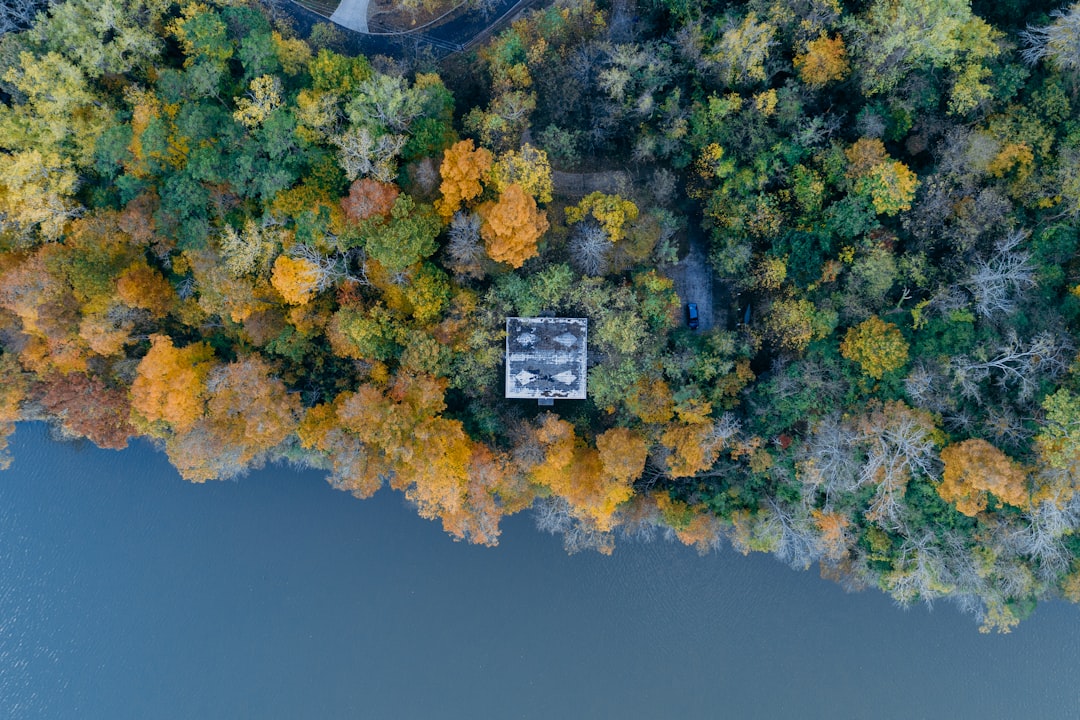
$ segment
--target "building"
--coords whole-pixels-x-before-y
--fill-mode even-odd
[[[509,317],[506,321],[506,364],[505,397],[535,399],[542,405],[552,405],[555,399],[584,399],[586,395],[587,355],[587,318],[559,318],[543,317],[531,318]]]

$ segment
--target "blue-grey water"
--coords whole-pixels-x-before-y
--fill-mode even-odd
[[[745,558],[729,550],[702,558],[684,547],[662,543],[620,546],[613,557],[565,555],[558,539],[536,533],[527,517],[508,520],[499,548],[484,549],[453,542],[389,491],[363,503],[332,489],[315,473],[271,467],[234,483],[188,485],[147,445],[118,453],[52,442],[41,425],[22,425],[14,437],[15,466],[0,475],[0,718],[980,718],[1080,718],[1080,608],[1048,602],[1009,636],[979,636],[973,622],[948,606],[900,611],[878,592],[848,594],[811,572],[796,573],[764,556]]]

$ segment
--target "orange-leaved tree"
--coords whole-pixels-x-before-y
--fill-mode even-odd
[[[549,226],[546,213],[538,209],[534,200],[519,185],[509,185],[496,202],[485,202],[477,209],[482,219],[481,232],[487,253],[494,261],[506,263],[517,269],[528,259],[538,254],[537,242]]]
[[[576,436],[571,424],[548,412],[543,416],[536,432],[536,438],[544,453],[544,460],[531,469],[532,480],[550,490],[567,501],[573,516],[602,532],[609,532],[615,524],[614,515],[619,505],[633,497],[631,482],[640,472],[634,458],[622,463],[610,458],[606,466],[600,452],[589,447]],[[609,452],[623,447],[636,455],[640,455],[635,438],[617,431],[603,442]]]
[[[127,391],[119,387],[110,387],[99,377],[78,373],[61,374],[56,372],[45,379],[46,392],[40,401],[49,414],[59,419],[62,429],[71,435],[87,438],[97,446],[110,449],[124,449],[127,445],[127,439],[136,432],[129,422],[131,408]]]
[[[360,222],[377,215],[385,217],[389,215],[400,192],[399,186],[368,178],[355,180],[350,187],[349,194],[341,200],[341,206],[347,217],[354,222]]]
[[[1028,473],[1023,467],[987,441],[980,439],[969,439],[942,449],[941,458],[944,464],[943,479],[937,490],[939,495],[948,502],[954,503],[958,511],[969,516],[974,516],[987,508],[988,494],[992,494],[1001,502],[1025,509],[1029,503]]]
[[[436,209],[444,219],[449,220],[462,204],[480,195],[483,189],[481,180],[491,168],[493,159],[491,152],[484,148],[474,148],[473,140],[467,139],[456,143],[444,151],[444,157],[440,170],[442,178],[440,189],[442,197],[435,202]]]
[[[820,87],[830,82],[842,80],[847,76],[850,70],[845,45],[842,38],[838,35],[833,39],[824,34],[807,43],[805,52],[795,55],[794,65],[801,79],[812,87]]]
[[[298,394],[288,391],[283,382],[274,375],[274,368],[257,355],[248,355],[230,364],[217,366],[206,377],[206,413],[185,432],[177,434],[167,440],[166,449],[171,461],[185,479],[195,482],[233,477],[263,463],[271,451],[289,437],[298,426],[301,409]]]
[[[212,366],[213,350],[203,342],[177,349],[169,336],[156,334],[151,336],[151,348],[139,363],[131,390],[132,420],[136,427],[150,434],[161,436],[169,429],[178,432],[187,432],[205,412],[206,378]]]

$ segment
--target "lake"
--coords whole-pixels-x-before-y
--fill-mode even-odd
[[[538,533],[527,516],[508,519],[498,549],[456,544],[388,490],[364,502],[329,488],[320,474],[275,466],[234,482],[196,486],[181,481],[162,456],[143,443],[119,453],[50,441],[44,425],[21,425],[12,441],[16,464],[0,476],[0,718],[988,718],[1080,718],[1080,607],[1047,602],[1009,636],[987,636],[948,605],[902,611],[876,590],[850,595],[811,572],[795,572],[766,556],[743,557],[729,549],[704,557],[668,542],[620,545],[612,557],[564,554],[560,539]]]

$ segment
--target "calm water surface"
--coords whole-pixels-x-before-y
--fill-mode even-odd
[[[363,503],[328,487],[318,474],[271,468],[236,482],[196,486],[181,482],[162,457],[143,444],[121,453],[51,443],[41,425],[25,425],[14,435],[15,466],[0,476],[0,718],[955,718],[1080,718],[1080,608],[1059,603],[1045,604],[1010,636],[985,636],[948,606],[902,612],[876,591],[850,595],[812,573],[796,573],[766,557],[745,558],[728,550],[705,558],[668,543],[621,546],[613,557],[564,555],[559,540],[536,532],[527,518],[511,518],[495,550],[454,543],[388,492]]]

